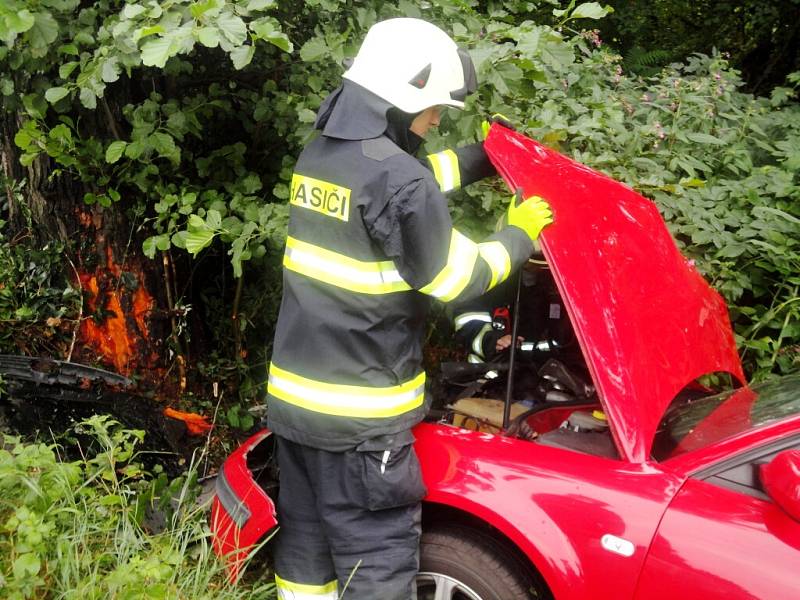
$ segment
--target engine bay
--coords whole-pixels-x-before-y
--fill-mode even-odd
[[[519,310],[518,343],[513,353],[509,350],[499,352],[484,362],[443,362],[432,384],[433,402],[429,419],[471,430],[517,438],[532,442],[610,458],[619,456],[585,361],[569,320],[569,316],[546,264],[539,261],[534,269],[527,268],[523,276],[535,283],[521,289],[532,297],[527,303],[517,301],[516,306]],[[498,324],[494,318],[492,326],[510,333],[509,321]],[[515,306],[513,302],[494,313],[513,314]]]

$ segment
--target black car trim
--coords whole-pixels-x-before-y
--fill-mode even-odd
[[[233,490],[224,473],[224,468],[221,468],[217,476],[215,485],[217,497],[225,510],[240,530],[248,522],[252,515],[252,513],[244,503],[244,501],[239,499]]]
[[[693,479],[703,480],[728,489],[764,500],[769,500],[769,496],[761,488],[757,470],[760,465],[768,462],[781,451],[794,448],[800,443],[800,436],[791,432],[789,435],[773,441],[766,445],[751,450],[727,459],[710,467],[701,470],[691,475]],[[738,468],[740,472],[733,472]]]

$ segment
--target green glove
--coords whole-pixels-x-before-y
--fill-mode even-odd
[[[514,196],[512,197],[507,216],[508,225],[512,225],[518,227],[527,233],[531,240],[534,241],[538,238],[541,231],[545,226],[553,222],[552,212],[548,203],[538,196],[532,196],[521,202],[517,203],[521,196],[521,189],[518,189]]]

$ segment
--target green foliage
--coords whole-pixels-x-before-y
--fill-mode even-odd
[[[264,575],[250,587],[230,585],[226,571],[210,549],[207,506],[198,504],[199,487],[193,467],[183,477],[170,481],[163,475],[149,475],[137,461],[137,448],[144,435],[141,431],[124,430],[106,417],[93,417],[77,426],[75,433],[84,441],[79,460],[68,460],[58,455],[64,448],[51,444],[25,442],[3,434],[0,452],[0,489],[3,499],[0,514],[0,580],[4,597],[10,600],[63,598],[70,599],[132,598],[163,599],[182,598],[235,599],[272,597],[273,586]],[[146,514],[155,508],[167,516],[160,531],[148,530]]]
[[[75,317],[78,312],[79,294],[67,281],[64,271],[68,266],[63,263],[63,245],[55,241],[38,248],[29,247],[24,236],[14,240],[7,239],[3,233],[5,223],[0,220],[0,353],[13,353],[20,352],[35,355],[41,352],[59,354],[55,349],[63,342],[64,337],[76,327]],[[17,187],[12,193],[19,195],[21,190]]]
[[[624,58],[624,66],[626,70],[645,76],[656,76],[663,66],[669,62],[672,54],[664,49],[656,49],[646,50],[638,46],[630,49],[626,54]]]
[[[246,431],[249,431],[254,426],[255,421],[252,415],[248,413],[244,407],[240,404],[233,404],[227,411],[225,416],[229,425],[232,427]]]
[[[777,89],[771,98],[757,98],[741,92],[742,81],[722,57],[695,56],[684,65],[671,66],[658,77],[647,81],[622,77],[591,116],[571,111],[571,98],[580,99],[585,92],[582,85],[566,93],[560,105],[569,150],[576,158],[632,185],[655,200],[684,251],[695,259],[700,269],[724,295],[732,309],[732,319],[751,372],[759,379],[774,370],[786,372],[799,368],[800,311],[797,288],[800,281],[800,189],[797,178],[800,132],[800,106],[789,101],[794,91]],[[534,130],[540,136],[554,136],[553,126]],[[598,136],[598,128],[612,134]]]
[[[728,300],[749,371],[757,376],[798,369],[798,181],[800,122],[796,100],[797,75],[765,99],[743,93],[741,78],[722,55],[692,56],[647,80],[625,73],[620,57],[607,50],[596,30],[580,30],[620,16],[599,3],[450,0],[435,3],[319,0],[293,5],[265,0],[151,1],[125,4],[108,0],[79,8],[74,0],[14,0],[0,16],[0,69],[4,108],[25,115],[16,139],[25,165],[44,155],[89,187],[84,202],[127,209],[143,218],[144,252],[149,258],[178,248],[198,257],[226,253],[238,278],[249,264],[259,286],[242,297],[244,318],[236,322],[249,331],[267,331],[279,297],[275,266],[285,237],[286,202],[293,161],[311,134],[315,113],[326,94],[339,84],[342,60],[352,56],[370,24],[391,16],[420,16],[438,23],[470,50],[482,85],[464,112],[445,114],[440,132],[429,137],[429,151],[481,138],[480,124],[487,114],[502,112],[529,134],[591,166],[621,179],[655,200],[683,248]],[[507,195],[497,180],[470,188],[453,199],[453,214],[459,226],[479,237],[492,227]],[[227,305],[204,289],[206,301],[220,309],[207,320],[226,332]],[[657,57],[652,54],[638,59],[649,67]]]
[[[61,0],[50,2],[17,2],[8,7],[25,18],[4,16],[8,34],[2,37],[6,45],[0,52],[0,64],[12,77],[3,81],[5,110],[23,110],[27,116],[14,141],[23,150],[22,165],[30,165],[41,153],[50,156],[58,165],[92,188],[83,201],[108,207],[124,198],[140,213],[156,212],[149,222],[154,232],[144,243],[143,251],[150,257],[175,245],[195,254],[218,238],[228,245],[236,276],[241,276],[241,262],[264,256],[270,244],[276,247],[282,243],[286,211],[282,205],[265,204],[261,176],[247,167],[244,143],[220,144],[227,132],[207,133],[214,124],[241,130],[240,104],[257,102],[259,92],[220,83],[249,64],[259,48],[266,63],[276,61],[276,53],[261,46],[266,43],[280,53],[294,50],[276,18],[264,13],[275,9],[275,2],[263,0],[192,2],[188,0],[123,4],[102,2],[74,13],[78,3]],[[140,102],[127,104],[122,109],[126,124],[117,123],[105,101],[108,90],[122,79],[146,75],[149,66],[166,72],[184,92],[171,99],[154,91]],[[206,74],[215,82],[200,88],[194,85],[195,67],[181,58],[210,50],[229,55],[230,63]],[[82,127],[78,116],[83,109],[99,109],[102,102],[113,138],[107,142],[97,139],[96,132]],[[27,17],[50,25],[44,46],[29,30]],[[49,73],[49,78],[31,78],[36,69]],[[251,130],[259,126],[250,118],[244,129]],[[23,93],[21,107],[13,92]],[[262,109],[260,122],[268,115]]]
[[[672,62],[678,62],[695,52],[710,54],[716,50],[727,52],[732,58],[733,64],[743,71],[748,89],[764,92],[782,83],[787,74],[800,69],[800,39],[797,35],[796,23],[800,17],[800,3],[794,1],[776,0],[675,0],[652,2],[632,2],[624,0],[608,0],[616,11],[600,25],[604,36],[626,59],[626,67],[642,75],[654,75],[653,67],[663,67]]]
[[[623,181],[655,200],[681,247],[726,298],[748,372],[758,380],[773,372],[788,372],[800,369],[800,221],[798,173],[800,138],[800,108],[796,102],[796,76],[790,80],[794,87],[776,88],[768,99],[741,92],[742,80],[722,55],[694,56],[648,80],[625,75],[618,56],[604,50],[594,31],[560,37],[546,26],[523,23],[517,26],[496,24],[473,51],[480,79],[488,84],[481,87],[479,105],[452,121],[446,117],[439,145],[450,145],[465,137],[477,137],[480,114],[499,110],[527,133],[584,163]],[[472,187],[452,204],[461,225],[478,236],[488,232],[502,210],[503,194],[497,193],[496,182]]]

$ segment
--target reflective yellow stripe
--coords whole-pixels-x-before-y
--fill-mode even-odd
[[[275,578],[276,587],[278,594],[278,600],[338,600],[338,582],[335,580],[322,585],[315,585],[303,584],[291,582],[281,578],[276,573]]]
[[[356,260],[341,254],[289,237],[287,242],[283,265],[288,269],[314,279],[352,291],[368,294],[385,294],[413,289],[402,278],[392,261],[370,262]]]
[[[498,241],[479,243],[478,245],[479,253],[489,266],[492,274],[489,289],[504,281],[509,276],[511,269],[511,261],[509,253],[502,243]]]
[[[461,184],[458,158],[453,150],[445,150],[445,151],[429,155],[427,157],[433,169],[435,177],[439,185],[442,192],[446,192],[460,188]]]
[[[268,393],[289,403],[305,409],[330,415],[373,418],[397,416],[421,406],[424,400],[425,373],[422,372],[413,379],[398,385],[386,387],[375,387],[333,384],[306,378],[278,367],[273,362],[270,366],[268,385]]]
[[[478,321],[486,323],[492,323],[492,318],[489,312],[469,312],[467,313],[459,314],[454,321],[455,327],[455,331],[458,331],[471,321]]]
[[[472,351],[479,356],[482,357],[484,356],[483,348],[482,345],[484,336],[487,332],[492,330],[492,325],[488,323],[482,327],[482,328],[478,333],[473,340],[472,347]]]
[[[434,176],[441,190],[444,192],[442,185],[442,176],[440,162],[436,154],[432,154],[427,157],[430,163],[433,170]]]
[[[451,301],[461,293],[468,284],[472,276],[476,260],[479,252],[478,245],[453,228],[447,261],[443,268],[430,283],[419,290],[422,292],[431,295],[445,302]]]

